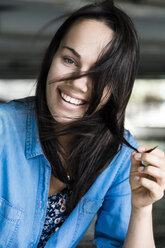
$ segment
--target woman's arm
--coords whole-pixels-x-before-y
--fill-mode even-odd
[[[131,156],[131,168],[130,181],[132,192],[132,208],[130,220],[127,235],[124,244],[123,248],[153,248],[155,247],[153,235],[152,222],[152,204],[158,200],[163,197],[164,193],[165,185],[165,156],[163,151],[159,149],[156,149],[150,153],[146,153],[144,152],[150,148],[148,147],[139,147],[138,149],[139,153],[133,152]],[[142,165],[141,161],[145,161],[150,165],[144,166]]]
[[[133,207],[131,213],[130,221],[126,238],[124,244],[123,248],[148,248],[154,248],[155,246],[153,237],[152,220],[152,207],[147,207],[143,209],[137,209]]]

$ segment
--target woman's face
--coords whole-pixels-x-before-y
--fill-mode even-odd
[[[73,80],[63,81],[58,82],[49,84],[50,82],[58,78],[70,76],[68,75],[75,72],[80,72],[88,71],[95,63],[104,47],[109,43],[113,36],[113,31],[103,22],[95,20],[83,19],[85,20],[80,20],[74,23],[65,36],[60,45],[55,55],[48,73],[46,89],[46,95],[48,107],[55,120],[61,123],[68,123],[73,121],[79,118],[83,117],[89,106],[89,102],[91,97],[92,88],[92,84],[91,80],[88,76]],[[105,87],[101,100],[97,108],[98,111],[107,101],[109,97],[109,90]]]

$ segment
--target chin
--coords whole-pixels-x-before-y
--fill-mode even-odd
[[[55,121],[62,124],[67,124],[68,122],[68,124],[73,122],[77,120],[77,118],[69,117],[65,116],[61,116],[53,114],[54,115],[52,115]]]
[[[62,117],[55,117],[57,118],[53,118],[60,124],[68,124],[73,122],[73,119],[70,119]]]
[[[53,109],[48,107],[51,114],[55,121],[62,124],[68,124],[78,120],[82,118],[83,116],[83,114],[81,114],[73,116],[74,115],[70,113],[66,113],[65,110],[63,113],[62,109],[58,109],[58,111],[54,112],[56,111],[53,111]],[[56,109],[57,110],[57,106]],[[74,112],[73,110],[72,112]]]

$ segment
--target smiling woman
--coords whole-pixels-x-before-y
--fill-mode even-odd
[[[36,96],[9,102],[0,106],[0,167],[3,173],[0,173],[0,247],[23,247],[72,248],[76,246],[88,228],[93,219],[97,215],[94,241],[97,247],[114,248],[154,248],[154,243],[152,227],[152,203],[160,199],[163,195],[165,184],[165,159],[164,152],[157,148],[153,150],[146,146],[138,148],[135,140],[128,130],[124,129],[125,110],[130,97],[138,65],[139,55],[139,48],[137,35],[132,22],[128,16],[114,5],[112,0],[87,5],[71,14],[60,27],[54,36],[45,54],[37,84]],[[144,167],[144,160],[149,165]]]
[[[54,84],[52,82],[55,80],[60,79],[60,77],[66,77],[71,74],[75,72],[82,74],[92,68],[98,59],[102,51],[108,44],[112,39],[114,32],[102,21],[93,20],[89,19],[80,19],[74,23],[65,36],[60,45],[54,57],[48,74],[47,81],[47,92],[46,96],[49,109],[51,113],[58,122],[69,122],[77,119],[83,117],[87,110],[89,106],[90,101],[92,92],[92,81],[90,77],[86,76],[76,79],[72,81],[68,80],[61,81]],[[105,87],[102,97],[98,106],[97,110],[107,102],[109,97],[108,91],[108,87]]]

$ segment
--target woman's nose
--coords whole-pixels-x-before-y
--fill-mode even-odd
[[[76,79],[72,81],[72,83],[74,86],[76,88],[84,93],[87,93],[90,88],[91,84],[91,83],[88,77],[83,77]]]

